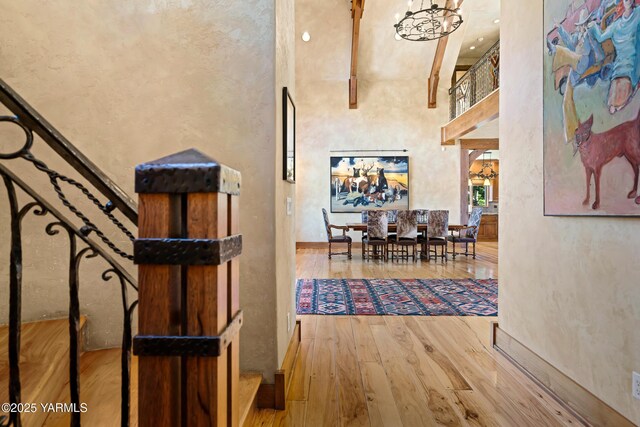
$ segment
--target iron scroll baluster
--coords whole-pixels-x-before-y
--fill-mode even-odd
[[[11,219],[10,293],[9,350],[9,385],[10,403],[21,403],[20,363],[19,365],[20,345],[22,271],[22,253],[21,222],[30,211],[39,216],[51,215],[56,219],[47,225],[45,230],[48,235],[57,235],[61,229],[67,232],[70,244],[69,249],[69,296],[70,374],[70,387],[71,403],[80,409],[79,360],[79,337],[80,305],[78,296],[80,283],[79,276],[79,268],[82,259],[100,256],[110,267],[102,275],[102,279],[108,281],[114,274],[119,278],[124,311],[124,327],[122,347],[122,426],[129,426],[130,386],[131,331],[132,316],[138,301],[128,304],[127,288],[130,287],[137,291],[137,284],[127,271],[114,260],[105,249],[89,238],[86,232],[77,228],[55,208],[41,198],[37,193],[11,172],[0,164],[0,172],[8,194]],[[18,413],[14,412],[4,418],[0,417],[0,427],[22,427],[22,422]],[[20,209],[16,192],[16,187],[20,188],[24,193],[33,199]],[[71,427],[81,426],[80,412],[75,412],[72,416]],[[86,246],[78,251],[77,242],[83,242]]]
[[[11,241],[10,264],[10,291],[9,314],[9,334],[8,355],[10,368],[9,377],[9,400],[11,404],[17,404],[21,402],[21,391],[19,357],[20,351],[21,300],[22,280],[22,251],[21,228],[21,217],[14,185],[9,178],[3,175],[3,179],[8,194],[11,217]],[[12,411],[9,415],[8,425],[12,425],[18,427],[22,426],[19,413]]]
[[[73,191],[69,192],[65,184],[77,191],[100,211],[130,242],[136,237],[114,213],[117,208],[136,228],[138,219],[136,203],[116,184],[8,85],[0,79],[0,103],[7,107],[13,115],[0,116],[0,123],[5,122],[21,128],[25,138],[21,147],[11,152],[0,152],[0,174],[7,191],[11,236],[9,279],[9,325],[8,338],[9,370],[9,403],[21,403],[21,386],[20,353],[22,293],[23,246],[21,225],[26,215],[31,212],[39,216],[51,215],[52,219],[45,228],[45,232],[52,236],[65,230],[69,240],[69,258],[68,267],[70,358],[69,374],[71,403],[77,407],[71,418],[71,426],[81,426],[80,403],[79,353],[80,303],[79,299],[80,279],[79,269],[83,259],[97,256],[109,265],[100,278],[105,282],[116,276],[119,282],[123,309],[123,331],[121,357],[122,380],[121,389],[121,426],[129,427],[130,390],[132,339],[132,318],[138,303],[136,299],[130,303],[129,287],[138,292],[138,287],[134,278],[113,256],[133,260],[133,256],[119,246],[96,225],[101,224],[70,201],[75,201]],[[28,162],[45,175],[63,206],[73,214],[73,222],[67,218],[41,195],[12,172],[7,166],[20,163],[20,159]],[[54,170],[33,153],[34,135],[38,135],[54,152],[81,176],[82,182]],[[0,427],[20,427],[30,419],[23,420],[18,412],[0,414]],[[29,199],[21,206],[23,196]],[[93,233],[97,236],[95,240],[90,237]],[[17,187],[22,191],[17,194]]]
[[[21,310],[22,302],[22,248],[21,227],[22,221],[26,214],[33,209],[34,215],[45,216],[48,210],[38,202],[30,202],[19,209],[15,186],[9,177],[1,173],[8,194],[11,220],[10,280],[9,325],[8,353],[9,357],[9,388],[10,404],[21,404],[21,391],[20,368],[19,364],[20,348]],[[15,412],[9,414],[7,425],[3,423],[6,417],[0,418],[0,426],[11,425],[20,427],[21,422],[19,413]]]
[[[127,284],[126,280],[118,270],[112,268],[105,271],[102,275],[103,281],[109,281],[114,275],[118,278],[121,289],[122,304],[124,313],[123,326],[123,335],[121,357],[121,371],[122,375],[121,382],[121,427],[129,427],[130,421],[130,401],[131,397],[130,386],[131,364],[132,344],[132,317],[138,302],[137,300],[129,304],[128,299]]]

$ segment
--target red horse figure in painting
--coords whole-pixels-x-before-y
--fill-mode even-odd
[[[628,198],[635,198],[637,194],[640,160],[640,111],[636,118],[616,126],[611,129],[601,133],[592,133],[593,114],[584,122],[580,123],[576,132],[576,142],[586,174],[586,197],[582,205],[588,205],[590,201],[590,190],[591,176],[594,174],[596,197],[592,206],[594,210],[600,207],[600,179],[603,166],[615,158],[624,156],[632,166],[634,173],[633,189],[628,193]],[[640,204],[640,196],[634,201]]]

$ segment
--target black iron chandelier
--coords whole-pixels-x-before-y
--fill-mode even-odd
[[[397,22],[394,26],[398,37],[412,41],[426,41],[435,40],[449,35],[459,28],[463,21],[458,4],[460,0],[438,0],[445,3],[445,7],[441,7],[432,0],[408,0],[408,9],[404,16],[401,20],[399,14],[396,17]],[[448,6],[450,1],[453,5],[452,7]]]
[[[472,178],[475,178],[484,180],[483,185],[486,186],[490,186],[493,179],[497,178],[499,174],[493,169],[493,163],[491,159],[491,155],[489,152],[489,159],[488,163],[485,159],[485,153],[483,153],[483,158],[482,169],[478,173],[474,174],[470,174]]]

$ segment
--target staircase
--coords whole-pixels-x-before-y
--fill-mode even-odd
[[[240,174],[193,149],[136,167],[136,190],[139,194],[140,212],[134,201],[1,79],[0,100],[14,115],[0,117],[0,121],[24,130],[25,142],[19,150],[0,153],[0,178],[7,191],[9,222],[1,225],[9,238],[9,324],[0,327],[0,403],[11,402],[18,411],[0,411],[0,427],[41,426],[188,426],[193,425],[232,426],[251,425],[262,375],[258,373],[239,373],[239,334],[243,319],[238,300],[239,278],[238,256],[243,248],[238,226]],[[69,254],[68,273],[69,317],[64,319],[22,322],[22,288],[23,250],[29,250],[30,239],[24,239],[23,218],[34,215],[49,219],[46,234],[67,236]],[[80,291],[84,275],[96,275],[120,290],[121,300],[103,302],[122,306],[123,319],[115,319],[113,325],[94,324],[80,313]],[[85,352],[85,328],[123,328],[122,347]],[[34,154],[33,145],[44,141],[60,158],[51,161],[58,165],[62,159],[80,175],[80,179],[56,171]],[[32,186],[15,173],[33,165],[32,173],[45,176],[45,188]],[[85,259],[99,257],[108,265],[105,271],[80,267]],[[110,223],[109,232],[96,225]],[[134,315],[138,318],[138,332],[134,331]],[[139,281],[129,272],[137,269]]]
[[[52,403],[70,403],[69,382],[68,378],[69,358],[68,319],[57,319],[23,324],[21,330],[23,352],[21,356],[23,402]],[[82,424],[89,426],[121,426],[120,413],[120,362],[121,350],[117,348],[82,352],[80,362],[81,402],[86,403],[88,411],[82,415]],[[242,373],[240,377],[239,403],[240,407],[240,426],[245,425],[245,421],[251,419],[252,412],[256,410],[256,395],[263,376],[259,373]],[[24,427],[68,427],[70,423],[70,414],[63,412],[45,412],[38,404],[38,411],[33,414],[23,414],[22,421]],[[0,325],[0,402],[9,402],[8,389],[9,369],[7,361],[7,344],[8,328]],[[138,426],[137,385],[137,357],[133,356],[132,361],[131,401],[130,416],[132,426]],[[81,317],[81,339],[86,327],[86,318]]]

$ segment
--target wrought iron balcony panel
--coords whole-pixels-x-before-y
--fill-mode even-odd
[[[456,83],[449,91],[450,99],[450,119],[452,120],[461,115],[494,91],[499,88],[500,54],[500,41],[498,40]]]

